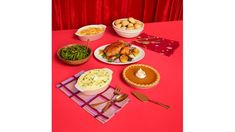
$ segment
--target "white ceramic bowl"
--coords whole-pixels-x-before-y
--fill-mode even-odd
[[[110,84],[112,80],[112,76],[113,72],[112,70],[107,68],[103,68],[102,70],[106,70],[108,73],[109,78],[107,82],[102,86],[100,87],[95,88],[97,89],[89,89],[85,88],[78,83],[78,81],[75,85],[75,87],[85,95],[94,95],[98,94],[102,92],[109,87],[109,83]],[[93,70],[97,70],[99,69],[94,69],[90,70],[89,70],[84,73],[80,76],[78,80],[80,79],[83,80],[87,73],[88,73]]]
[[[144,30],[144,23],[138,20],[135,20],[141,22],[143,25],[141,28],[137,29],[129,30],[117,28],[114,23],[115,23],[116,20],[112,22],[112,26],[116,33],[120,36],[126,38],[131,38],[136,37]],[[120,18],[122,19],[117,19],[120,20],[128,20],[128,18]]]
[[[80,40],[83,41],[89,41],[87,40],[92,41],[97,40],[101,38],[101,36],[102,38],[106,29],[106,26],[102,24],[98,24],[100,25],[90,25],[84,26],[80,28],[76,31],[75,35],[77,35]],[[97,27],[104,28],[104,31],[100,33],[93,35],[83,35],[79,34],[80,31],[85,29],[90,27]]]

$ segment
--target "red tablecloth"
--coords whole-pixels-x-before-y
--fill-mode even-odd
[[[147,64],[154,67],[160,72],[161,78],[160,83],[154,88],[145,90],[135,89],[129,86],[122,80],[121,75],[122,71],[127,65],[118,66],[108,65],[97,60],[92,56],[88,62],[79,66],[69,66],[62,63],[56,58],[56,53],[59,48],[70,43],[85,43],[78,40],[74,34],[76,30],[53,31],[52,34],[52,99],[53,102],[52,107],[52,126],[53,132],[89,132],[93,131],[102,132],[158,132],[181,132],[183,128],[182,119],[183,114],[182,101],[183,92],[182,88],[183,78],[183,70],[182,56],[183,52],[182,33],[182,21],[176,21],[172,22],[152,23],[145,24],[144,32],[148,34],[169,39],[175,40],[180,42],[180,45],[170,57],[145,49],[145,58],[137,63]],[[96,68],[102,68],[107,67],[114,71],[113,78],[111,85],[121,87],[124,92],[128,93],[131,101],[107,123],[103,124],[98,121],[85,111],[59,90],[56,88],[56,84],[64,80],[74,74],[82,70],[86,70]],[[93,51],[99,46],[113,42],[119,39],[130,41],[134,39],[125,39],[116,35],[112,28],[108,28],[105,33],[103,38],[89,43]],[[170,105],[172,107],[167,110],[159,106],[152,103],[145,103],[141,102],[131,95],[130,92],[135,90],[144,93],[154,100]]]

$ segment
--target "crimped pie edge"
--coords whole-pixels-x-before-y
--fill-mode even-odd
[[[123,74],[124,80],[129,84],[135,87],[142,88],[149,88],[154,86],[159,83],[160,79],[160,75],[158,71],[152,67],[148,65],[142,64],[133,64],[128,66],[124,69]],[[157,78],[153,83],[149,84],[141,84],[135,83],[128,79],[125,74],[128,69],[132,67],[134,67],[135,66],[140,66],[147,67],[151,69],[156,73],[158,77]]]

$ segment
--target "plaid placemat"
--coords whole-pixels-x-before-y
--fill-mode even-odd
[[[104,123],[111,119],[116,113],[120,110],[129,102],[129,98],[128,98],[121,102],[117,102],[113,103],[112,101],[112,105],[106,112],[102,113],[102,110],[106,103],[102,103],[104,104],[98,106],[95,108],[91,107],[90,104],[92,104],[110,100],[111,97],[112,99],[114,88],[111,86],[110,86],[103,92],[99,94],[95,95],[85,95],[81,92],[75,88],[75,83],[76,85],[77,79],[86,71],[82,71],[78,73],[67,79],[56,85],[56,87],[62,91],[64,93],[76,103],[85,110],[89,113],[95,118],[101,122]]]
[[[147,33],[143,33],[139,35],[136,40],[135,40],[130,43],[137,45],[141,47],[146,48],[153,51],[163,54],[167,56],[169,56],[173,54],[175,50],[175,49],[179,47],[179,42],[177,41],[167,39],[154,36],[146,34]]]

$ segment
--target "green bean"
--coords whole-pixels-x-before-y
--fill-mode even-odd
[[[78,45],[73,45],[75,46],[71,46],[66,48],[62,48],[60,54],[61,57],[67,60],[78,60],[86,58],[90,53],[90,50],[88,49],[84,46]]]

